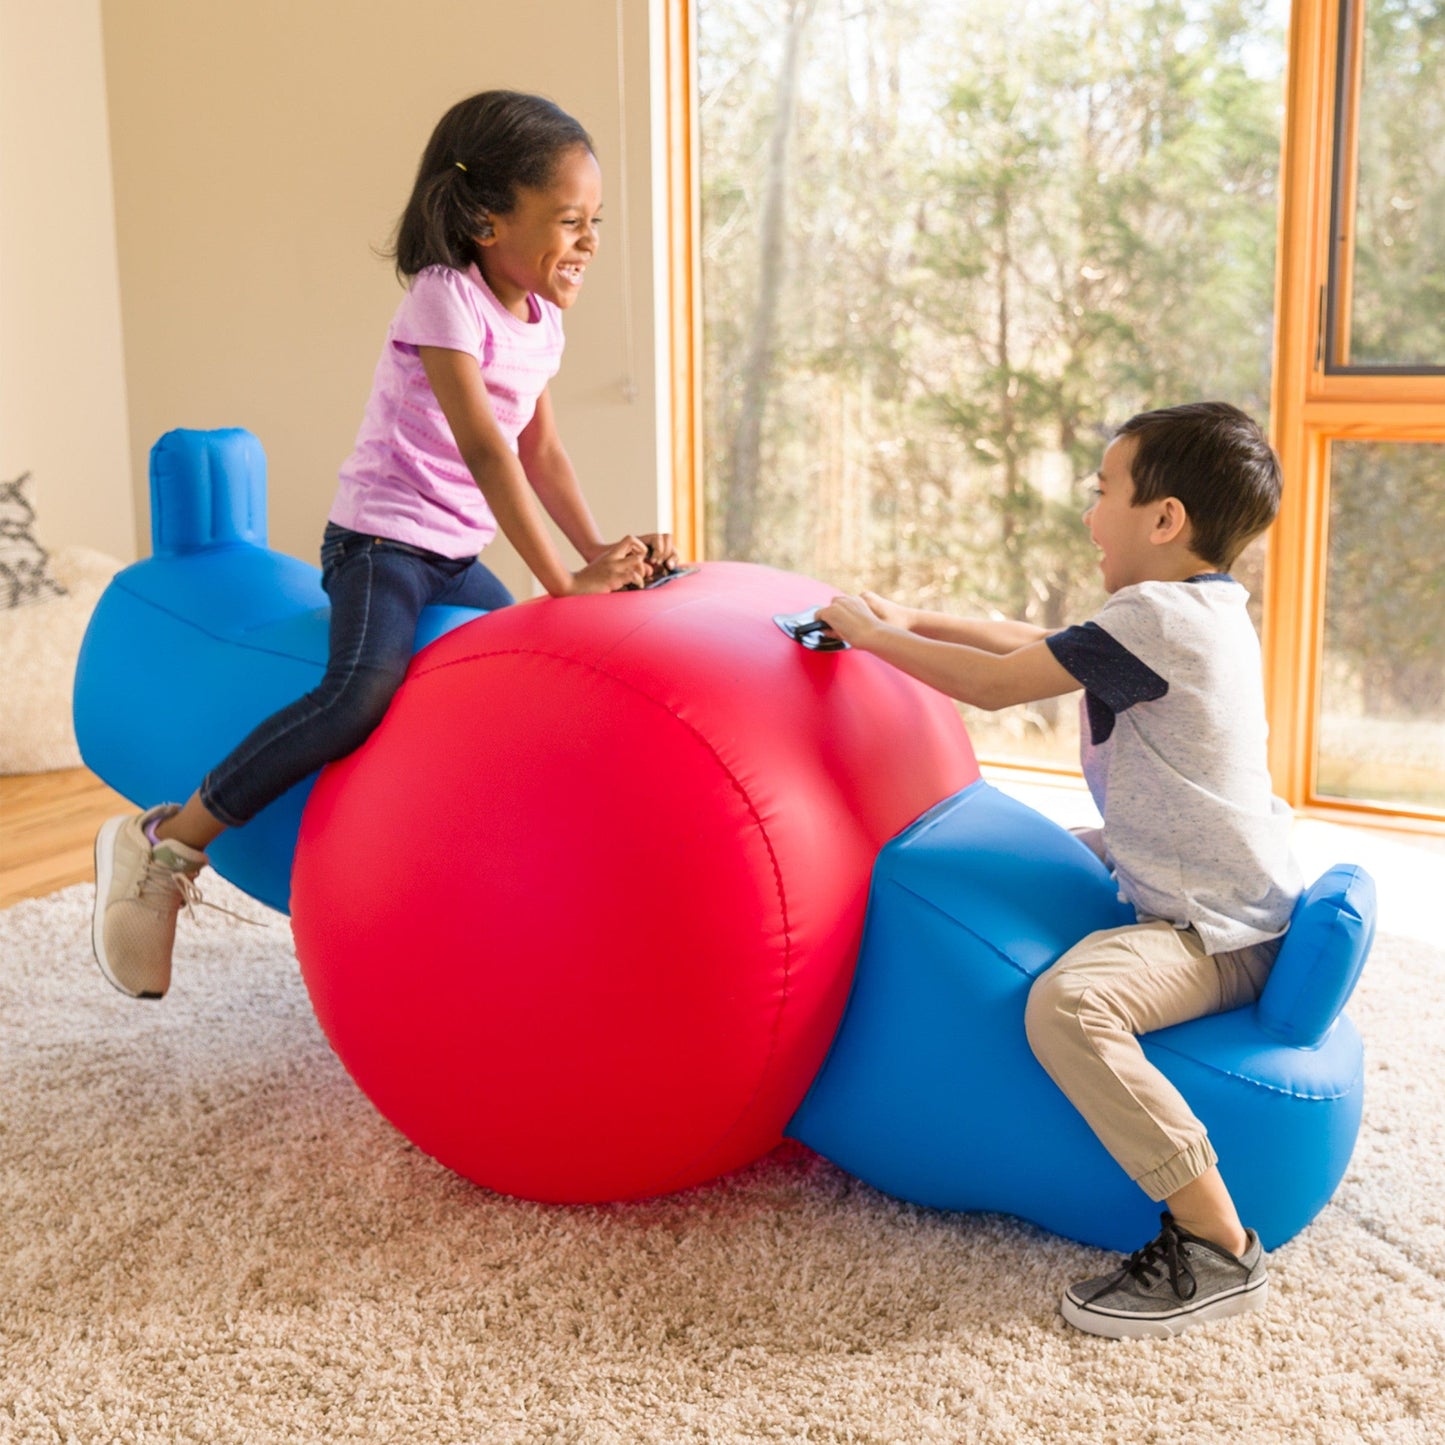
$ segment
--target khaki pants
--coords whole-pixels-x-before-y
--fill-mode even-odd
[[[1194,929],[1176,930],[1169,922],[1153,922],[1090,934],[1033,983],[1026,1008],[1026,1031],[1035,1056],[1124,1170],[1153,1200],[1162,1201],[1213,1167],[1218,1160],[1204,1128],[1176,1089],[1146,1058],[1136,1036],[1195,1018],[1244,1006],[1258,998],[1279,947],[1278,938],[1237,952],[1208,955]]]

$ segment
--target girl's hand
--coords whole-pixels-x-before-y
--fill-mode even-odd
[[[572,584],[568,595],[600,594],[619,590],[629,585],[640,585],[648,578],[646,544],[640,539],[630,535],[598,552],[587,565],[572,574]]]
[[[861,594],[862,600],[879,620],[887,625],[893,626],[905,631],[913,631],[914,610],[890,601],[870,591],[866,591]]]
[[[868,650],[870,639],[884,623],[861,597],[837,596],[828,605],[818,609],[817,618],[839,637],[859,649]]]
[[[646,546],[646,560],[649,566],[649,578],[674,570],[678,562],[678,555],[670,533],[642,534],[639,540]]]

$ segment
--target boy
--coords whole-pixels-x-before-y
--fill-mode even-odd
[[[1083,771],[1104,823],[1081,836],[1112,871],[1139,924],[1090,934],[1034,982],[1025,1023],[1033,1053],[1131,1178],[1164,1206],[1161,1233],[1113,1274],[1072,1286],[1062,1296],[1063,1317],[1085,1331],[1114,1338],[1167,1336],[1204,1321],[1263,1307],[1268,1286],[1260,1241],[1240,1222],[1203,1126],[1138,1045],[1137,1035],[1257,999],[1302,885],[1289,845],[1290,811],[1271,793],[1258,643],[1246,611],[1247,593],[1227,572],[1245,545],[1273,521],[1281,488],[1278,460],[1255,422],[1231,405],[1201,402],[1140,414],[1124,424],[1105,452],[1085,524],[1099,549],[1107,601],[1095,620],[1053,633],[1019,622],[959,619],[900,607],[871,594],[837,598],[818,615],[837,635],[963,702],[991,709],[1084,690],[1081,721]]]

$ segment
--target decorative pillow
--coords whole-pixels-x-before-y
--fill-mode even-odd
[[[0,611],[66,595],[66,589],[50,574],[49,555],[33,536],[34,508],[25,493],[25,486],[30,477],[28,471],[12,482],[0,482]]]
[[[74,732],[71,697],[78,656],[94,606],[122,563],[109,555],[74,545],[57,548],[52,560],[53,573],[66,594],[41,605],[0,609],[0,775],[33,773],[81,766],[82,761]]]

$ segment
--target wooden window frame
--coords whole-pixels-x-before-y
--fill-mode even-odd
[[[705,535],[703,506],[701,365],[700,194],[698,171],[697,67],[692,0],[662,0],[662,51],[665,65],[666,229],[668,318],[666,327],[672,440],[673,537],[683,559],[701,558]]]
[[[1344,0],[1294,0],[1289,31],[1276,281],[1272,435],[1286,478],[1280,513],[1268,540],[1263,640],[1266,702],[1271,722],[1270,764],[1276,790],[1296,811],[1343,821],[1445,832],[1445,818],[1437,812],[1336,798],[1318,793],[1314,778],[1320,707],[1327,546],[1329,444],[1336,440],[1445,442],[1445,374],[1331,366],[1325,328],[1349,325],[1349,265],[1336,279],[1334,306],[1328,306],[1334,219],[1353,225],[1354,163],[1352,134],[1344,134],[1347,164],[1336,167],[1336,116],[1355,123],[1362,73],[1359,29],[1342,65],[1340,45]],[[701,456],[701,312],[697,97],[694,0],[661,0],[666,107],[668,285],[674,527],[683,556],[702,556],[704,520]]]
[[[1266,697],[1271,723],[1271,767],[1277,790],[1296,810],[1337,819],[1445,831],[1445,820],[1438,812],[1337,798],[1319,793],[1314,779],[1319,731],[1329,509],[1329,451],[1332,441],[1445,442],[1445,376],[1436,371],[1348,366],[1347,359],[1356,150],[1355,129],[1362,75],[1362,0],[1295,0],[1291,18],[1280,191],[1280,220],[1276,288],[1276,341],[1271,428],[1286,480],[1279,516],[1270,536],[1265,588],[1264,652]],[[1336,253],[1342,258],[1331,299],[1331,262]]]

